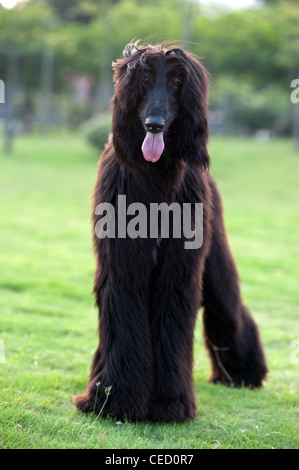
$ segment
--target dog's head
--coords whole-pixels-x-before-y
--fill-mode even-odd
[[[136,163],[136,155],[141,156],[141,150],[146,161],[155,162],[165,155],[180,158],[190,163],[197,163],[203,168],[209,167],[209,156],[206,148],[208,136],[207,107],[207,91],[208,85],[207,72],[200,62],[192,55],[177,47],[166,48],[160,45],[143,47],[136,44],[129,44],[124,51],[124,57],[113,64],[116,87],[113,102],[113,137],[116,150],[129,166]]]

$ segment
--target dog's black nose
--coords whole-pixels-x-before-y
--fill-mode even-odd
[[[155,134],[163,131],[165,124],[165,119],[159,116],[151,116],[145,119],[145,126],[147,131]]]

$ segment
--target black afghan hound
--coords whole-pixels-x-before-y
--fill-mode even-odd
[[[265,359],[256,324],[242,301],[236,267],[228,244],[222,216],[221,199],[214,181],[208,170],[210,160],[206,145],[208,137],[207,106],[208,73],[196,58],[179,47],[150,46],[144,47],[135,43],[126,47],[123,58],[114,63],[116,89],[113,101],[113,132],[100,160],[94,194],[93,220],[95,229],[94,246],[97,263],[94,286],[96,302],[99,309],[99,346],[94,355],[89,383],[85,393],[74,398],[75,405],[82,411],[94,411],[119,418],[125,415],[130,422],[150,419],[154,421],[168,421],[195,418],[197,413],[192,374],[194,329],[198,308],[203,307],[204,338],[211,362],[211,382],[237,386],[260,387],[267,371]],[[186,232],[177,236],[174,209],[190,206],[191,233],[197,237],[196,208],[202,207],[203,242],[186,248]],[[150,209],[164,203],[169,209],[168,236],[161,229],[163,215],[161,211],[157,231],[150,231]],[[131,217],[143,208],[148,212],[143,225],[128,236],[130,222],[135,222]],[[124,223],[128,224],[128,232],[124,232]],[[119,205],[121,195],[123,206]]]

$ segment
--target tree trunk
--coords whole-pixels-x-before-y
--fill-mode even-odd
[[[53,72],[54,54],[52,49],[46,44],[42,52],[41,63],[41,95],[42,99],[41,106],[41,124],[43,129],[47,129],[49,125],[50,121],[51,105],[51,101],[53,81]]]
[[[18,56],[15,50],[9,56],[7,77],[7,81],[5,89],[5,112],[4,135],[4,153],[11,153],[12,149],[14,133],[13,124],[13,114],[14,96],[15,94],[18,76]]]

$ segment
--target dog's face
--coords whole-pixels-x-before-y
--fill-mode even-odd
[[[146,54],[141,62],[141,78],[144,88],[144,95],[139,110],[139,115],[146,133],[142,146],[142,151],[144,158],[148,161],[154,162],[158,161],[162,154],[165,146],[164,139],[165,134],[169,131],[171,124],[179,113],[180,107],[180,93],[184,79],[182,74],[177,66],[176,61],[170,60],[169,56],[157,54]]]
[[[124,58],[114,64],[116,88],[113,103],[113,134],[115,150],[122,155],[123,160],[131,164],[138,158],[143,155],[144,159],[150,162],[156,162],[163,159],[171,154],[171,158],[180,158],[190,163],[197,163],[204,168],[209,165],[209,158],[206,147],[208,135],[207,112],[207,75],[203,66],[192,56],[179,48],[166,49],[161,46],[151,46],[140,48],[129,45],[124,52]],[[130,141],[131,149],[125,147],[125,143]]]

